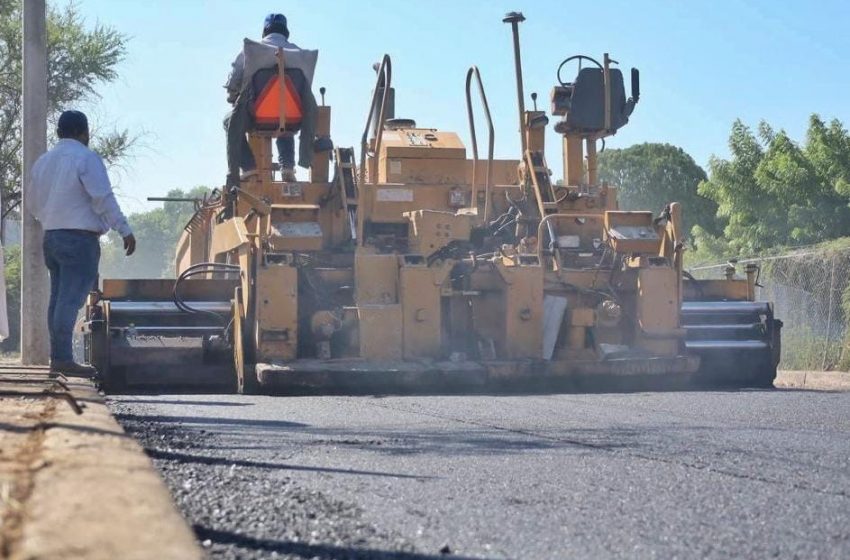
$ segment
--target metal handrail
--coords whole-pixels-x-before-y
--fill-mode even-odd
[[[388,54],[385,54],[377,71],[377,76],[376,85],[371,99],[370,108],[361,140],[360,179],[360,184],[366,184],[366,158],[368,150],[368,137],[369,129],[375,110],[377,95],[383,79],[383,93],[380,106],[378,126],[377,125],[374,154],[372,157],[378,157],[386,118],[386,113],[385,113],[391,85],[391,60]],[[375,181],[376,165],[370,165],[369,174],[369,182],[374,183]]]
[[[488,126],[488,156],[485,179],[485,199],[483,223],[487,225],[490,211],[491,199],[491,174],[494,151],[494,128],[482,80],[477,66],[471,66],[467,73],[466,82],[466,99],[472,146],[473,160],[471,206],[477,207],[477,189],[476,172],[478,161],[477,139],[475,130],[474,117],[471,98],[471,84],[473,75],[478,83],[478,87]]]

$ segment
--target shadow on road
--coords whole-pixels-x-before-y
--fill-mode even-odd
[[[317,447],[342,447],[369,451],[389,455],[419,455],[423,454],[456,455],[501,455],[568,447],[589,450],[610,450],[640,447],[646,434],[645,429],[617,428],[586,428],[569,430],[568,435],[534,433],[524,430],[511,430],[485,423],[462,422],[468,426],[460,431],[392,429],[364,429],[341,427],[323,428],[292,421],[236,418],[134,414],[116,411],[115,416],[130,435],[146,432],[174,435],[171,443],[185,451],[191,449],[207,449],[211,451],[277,449],[290,445]],[[454,417],[424,413],[445,420],[453,420]]]
[[[449,557],[453,559],[463,560],[467,557],[451,555],[379,550],[375,549],[338,546],[326,544],[312,544],[282,540],[262,539],[232,532],[218,530],[209,528],[196,524],[193,528],[197,537],[201,541],[208,540],[215,544],[228,545],[233,545],[255,551],[292,555],[304,558],[330,560],[350,559],[365,560],[437,560]]]
[[[175,405],[198,406],[211,406],[234,407],[243,407],[254,406],[254,403],[246,402],[216,401],[191,400],[169,399],[134,399],[122,398],[116,401],[120,403],[135,404],[158,404]]]
[[[426,480],[432,479],[435,477],[392,473],[386,472],[309,466],[236,459],[214,457],[147,448],[145,450],[148,456],[153,459],[168,460],[180,463],[193,463],[205,465],[237,466],[273,470],[283,470],[342,474],[387,477],[403,479]]]
[[[184,425],[182,424],[221,426],[227,425],[256,427],[261,428],[269,428],[277,430],[307,428],[308,424],[279,420],[240,419],[234,418],[206,417],[160,415],[142,415],[117,412],[113,415],[122,425],[126,423],[153,423],[169,425]]]

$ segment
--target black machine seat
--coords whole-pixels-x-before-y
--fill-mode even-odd
[[[252,81],[252,86],[254,97],[251,107],[255,130],[277,130],[279,126],[279,112],[280,86],[277,67],[262,68],[253,74]],[[295,133],[300,130],[303,115],[300,94],[307,85],[307,80],[302,70],[295,68],[285,68],[284,73],[287,100],[286,115],[286,131]]]
[[[575,132],[596,132],[605,130],[605,93],[603,68],[582,68],[573,83],[566,86],[566,96],[558,101],[565,110],[565,118],[556,125],[555,130],[560,133]],[[626,99],[623,76],[618,68],[610,68],[609,73],[611,84],[611,115],[610,130],[615,131],[625,125],[634,107],[634,103]]]

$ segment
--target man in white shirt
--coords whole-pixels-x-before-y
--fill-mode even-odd
[[[89,149],[89,130],[86,116],[80,111],[65,111],[60,116],[57,127],[58,141],[54,147],[40,157],[33,166],[29,188],[32,213],[44,229],[43,251],[51,282],[48,322],[51,350],[51,370],[68,375],[92,376],[96,373],[93,367],[74,362],[72,348],[73,330],[77,315],[89,292],[96,288],[100,255],[99,237],[112,228],[121,235],[127,257],[134,252],[136,242],[128,223],[115,198],[104,163],[96,153]]]

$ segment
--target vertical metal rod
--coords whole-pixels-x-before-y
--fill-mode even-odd
[[[525,131],[525,111],[521,56],[518,27],[525,19],[521,12],[512,12],[507,14],[503,20],[506,23],[511,23],[512,30],[516,81],[519,118],[522,153],[525,154],[527,147],[527,143]]]
[[[483,221],[486,226],[488,221],[491,203],[491,173],[494,154],[494,127],[491,116],[488,103],[479,70],[476,66],[472,66],[467,73],[466,84],[466,98],[473,153],[472,194],[471,206],[477,207],[477,174],[478,153],[473,111],[471,99],[471,82],[474,75],[476,79],[488,126],[488,158],[485,179],[485,203]]]
[[[827,360],[829,352],[829,347],[831,334],[831,330],[833,303],[833,297],[835,282],[834,284],[836,263],[837,257],[833,257],[830,278],[828,306],[828,313],[826,329],[826,334],[822,361],[821,370],[826,370],[827,366]]]
[[[467,109],[473,160],[471,184],[471,201],[470,206],[477,206],[477,169],[478,159],[477,136],[475,129],[474,117],[471,96],[471,83],[476,67],[474,66],[469,68],[466,78],[465,87]]]
[[[30,209],[29,188],[32,167],[37,158],[46,151],[47,115],[47,60],[45,0],[28,0],[23,3],[23,117],[22,127],[23,139],[22,202],[21,208],[22,228],[21,330],[21,360],[24,365],[47,364],[49,357],[49,341],[47,329],[47,311],[49,296],[49,276],[43,261],[42,246],[43,232],[41,226],[32,215]]]
[[[608,53],[604,53],[603,69],[604,83],[604,124],[606,132],[611,131],[611,93],[610,70],[610,59]]]
[[[370,127],[374,115],[378,93],[381,89],[381,84],[384,84],[381,100],[377,131],[376,130],[375,160],[379,156],[378,151],[380,147],[386,116],[386,109],[391,87],[391,78],[392,74],[391,65],[391,60],[389,55],[385,54],[379,67],[377,72],[378,76],[375,88],[371,99],[370,108],[366,123],[361,139],[360,178],[360,184],[366,184],[366,173],[365,166],[368,149],[368,136]],[[374,162],[370,167],[369,178],[371,183],[375,183],[375,167]]]
[[[565,181],[567,186],[577,186],[582,184],[584,176],[584,160],[582,142],[582,137],[568,134],[563,137],[563,154]]]
[[[587,183],[592,186],[596,185],[598,181],[597,166],[597,162],[596,137],[589,137],[585,139],[586,149],[587,169],[588,179]]]
[[[387,117],[388,102],[391,90],[391,62],[387,56],[384,67],[385,85],[383,92],[381,105],[378,120],[378,128],[375,140],[373,165],[370,165],[370,180],[373,184],[378,182],[378,167],[380,160],[380,152],[385,125]]]

